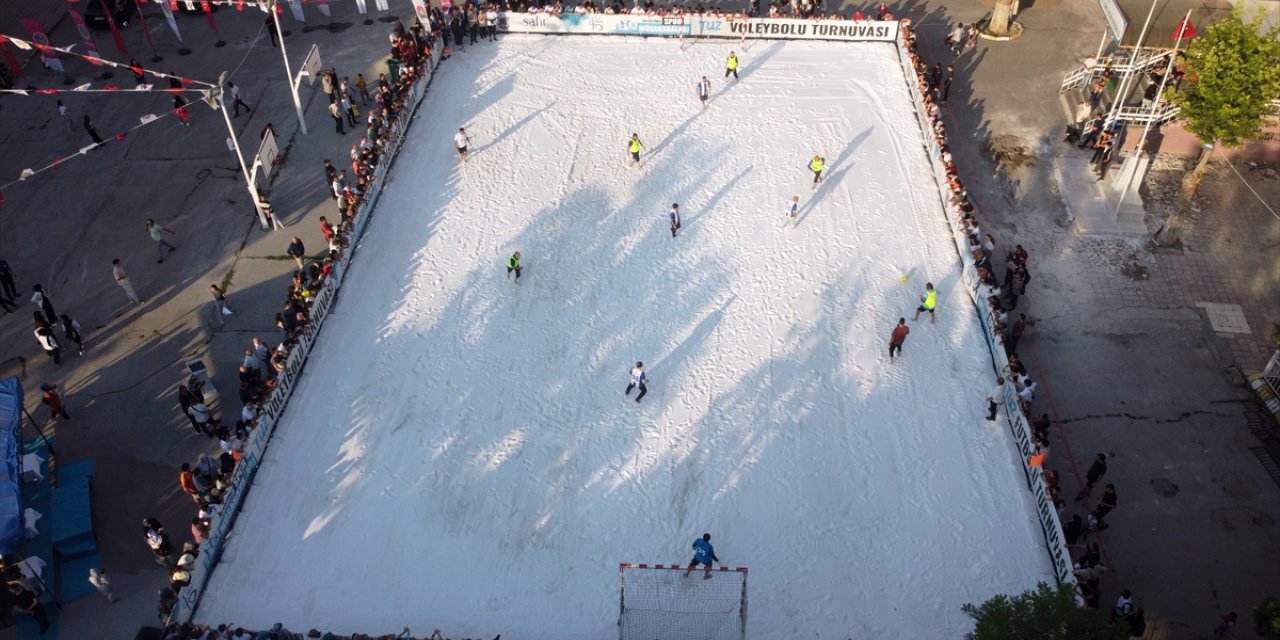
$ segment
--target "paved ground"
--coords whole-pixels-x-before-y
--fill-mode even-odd
[[[1185,251],[1151,254],[1140,247],[1080,237],[1070,230],[1052,175],[1063,118],[1056,91],[1063,72],[1094,49],[1103,28],[1096,4],[1052,0],[1022,1],[1027,36],[1013,43],[982,43],[960,60],[949,105],[953,151],[1002,248],[1019,241],[1031,250],[1035,277],[1021,306],[1036,322],[1022,348],[1043,391],[1040,406],[1058,421],[1053,459],[1071,493],[1093,452],[1108,452],[1121,503],[1102,538],[1115,575],[1104,580],[1104,602],[1129,587],[1149,613],[1153,638],[1204,638],[1219,613],[1234,608],[1246,619],[1237,637],[1250,638],[1247,609],[1278,588],[1280,489],[1266,476],[1250,448],[1260,444],[1249,428],[1263,424],[1228,367],[1256,370],[1269,351],[1269,322],[1280,316],[1274,293],[1280,286],[1274,255],[1280,228],[1227,173],[1213,183],[1203,223],[1192,230]],[[290,235],[298,234],[311,250],[323,247],[315,218],[331,210],[320,179],[322,157],[342,165],[353,136],[338,137],[304,86],[311,135],[298,135],[279,56],[264,37],[250,46],[262,14],[224,9],[217,17],[227,48],[213,49],[213,35],[200,17],[178,16],[191,56],[176,56],[177,43],[153,8],[147,14],[164,60],[156,66],[208,80],[239,64],[235,77],[255,111],[234,121],[247,142],[272,121],[289,150],[272,197],[291,227],[270,233],[260,231],[224,145],[225,129],[216,113],[197,106],[190,130],[164,121],[4,192],[0,255],[14,265],[22,289],[43,282],[60,309],[76,316],[87,329],[89,352],[56,368],[39,353],[28,324],[29,304],[0,320],[0,375],[22,375],[30,408],[39,405],[34,390],[45,380],[64,386],[74,422],[61,424],[55,441],[64,462],[93,457],[98,467],[94,506],[102,558],[124,599],[112,607],[93,597],[67,606],[61,638],[119,638],[154,619],[154,593],[166,580],[143,545],[138,524],[145,515],[160,517],[181,541],[193,510],[176,485],[177,465],[215,447],[193,435],[177,408],[174,389],[184,379],[183,360],[203,357],[229,399],[219,409],[235,410],[235,364],[252,335],[267,335],[293,265],[280,259]],[[59,127],[53,97],[2,98],[0,177],[66,154],[88,141]],[[295,67],[311,43],[321,43],[326,61],[344,74],[375,70],[371,62],[385,49],[387,25],[364,26],[339,5],[333,11],[349,27],[339,33],[294,31],[289,48]],[[942,60],[945,25],[982,17],[992,0],[890,2],[917,23],[927,58]],[[105,136],[131,125],[141,113],[166,109],[164,97],[75,95],[66,100],[77,117],[89,110]],[[994,168],[984,149],[994,135],[1022,140],[1034,163],[1018,169]],[[1215,334],[1200,302],[1240,305],[1250,333]],[[209,328],[207,284],[229,277],[234,316],[222,330]],[[178,250],[158,265],[141,223],[150,215],[176,230]],[[121,257],[146,302],[132,307],[109,277],[111,257]],[[65,21],[52,32],[54,42],[71,42],[75,33]],[[135,24],[125,39],[138,53],[148,52]],[[58,79],[28,66],[39,85],[60,86]],[[1275,182],[1250,174],[1261,193],[1277,193]],[[86,78],[94,69],[68,61],[71,73]],[[111,55],[109,37],[98,34],[104,54]]]

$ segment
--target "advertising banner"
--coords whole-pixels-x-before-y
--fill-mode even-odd
[[[692,15],[680,16],[583,14],[533,14],[508,12],[499,17],[498,30],[515,33],[568,34],[598,34],[679,37],[713,37],[731,39],[766,39],[856,41],[874,41],[893,42],[897,36],[899,23],[884,21],[861,21],[777,19],[759,18],[741,19],[730,17]]]

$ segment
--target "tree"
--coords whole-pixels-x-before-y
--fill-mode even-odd
[[[1016,596],[997,595],[977,606],[971,603],[963,605],[962,610],[975,621],[975,629],[965,636],[966,640],[1124,640],[1129,636],[1126,624],[1109,624],[1107,617],[1099,611],[1078,606],[1073,589],[1068,585],[1052,587],[1042,581],[1033,589]]]
[[[1164,247],[1176,244],[1198,188],[1205,175],[1214,145],[1234,147],[1259,134],[1263,121],[1271,111],[1273,101],[1280,97],[1280,75],[1275,72],[1280,66],[1280,26],[1264,32],[1262,28],[1263,15],[1260,11],[1250,22],[1244,22],[1241,8],[1235,7],[1230,17],[1212,25],[1192,41],[1187,50],[1187,80],[1180,91],[1173,91],[1169,97],[1180,109],[1180,116],[1185,118],[1185,128],[1200,140],[1202,147],[1195,169],[1184,177],[1181,195],[1174,213],[1156,235],[1155,241]]]
[[[1268,597],[1253,609],[1253,616],[1256,633],[1266,640],[1280,640],[1280,600],[1275,597]]]
[[[996,0],[993,10],[992,16],[987,25],[987,31],[993,35],[1000,36],[1007,36],[1010,32],[1010,27],[1014,4],[1018,0]]]

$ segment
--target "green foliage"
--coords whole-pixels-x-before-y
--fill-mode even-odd
[[[1109,624],[1107,616],[1098,611],[1078,606],[1072,588],[1064,585],[1054,588],[1042,582],[1034,589],[1016,596],[996,595],[980,605],[964,604],[962,610],[975,621],[975,629],[966,635],[966,640],[1124,640],[1128,637],[1127,626],[1121,623]]]
[[[1253,617],[1255,625],[1255,631],[1266,640],[1280,640],[1280,600],[1275,597],[1268,597],[1255,607],[1253,611]]]
[[[1204,143],[1218,142],[1231,148],[1258,135],[1265,115],[1270,112],[1270,102],[1280,97],[1280,38],[1280,27],[1263,32],[1261,12],[1249,22],[1244,22],[1238,5],[1230,17],[1208,27],[1193,39],[1187,49],[1187,75],[1181,91],[1170,96],[1181,109],[1181,116],[1187,119],[1186,128]]]

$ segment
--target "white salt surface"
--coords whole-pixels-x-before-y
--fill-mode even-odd
[[[450,636],[599,639],[617,637],[619,562],[688,562],[692,539],[709,531],[721,560],[749,568],[749,638],[955,638],[970,628],[960,605],[1052,579],[1033,509],[1007,428],[985,421],[985,395],[994,381],[975,312],[959,285],[958,263],[929,173],[892,45],[751,42],[737,84],[719,78],[730,44],[704,42],[681,49],[673,40],[510,37],[454,55],[435,80],[351,272],[269,452],[196,620],[264,628],[278,620],[296,631],[314,627],[346,633],[444,630]],[[899,316],[910,316],[926,280],[940,288],[938,323],[913,322],[903,358],[887,364],[886,338]],[[646,361],[650,392],[640,406],[622,394],[634,361]],[[473,137],[473,157],[462,170],[449,141],[461,124]],[[633,131],[646,143],[644,167],[628,168],[624,144]],[[806,163],[817,152],[828,159],[827,179],[813,192]],[[697,104],[693,83],[704,73],[714,79],[714,97],[705,112]],[[505,258],[521,250],[527,270],[519,285],[505,280]],[[785,205],[794,194],[803,202],[798,228],[783,228]],[[672,201],[681,204],[684,229],[672,240],[665,217]]]

